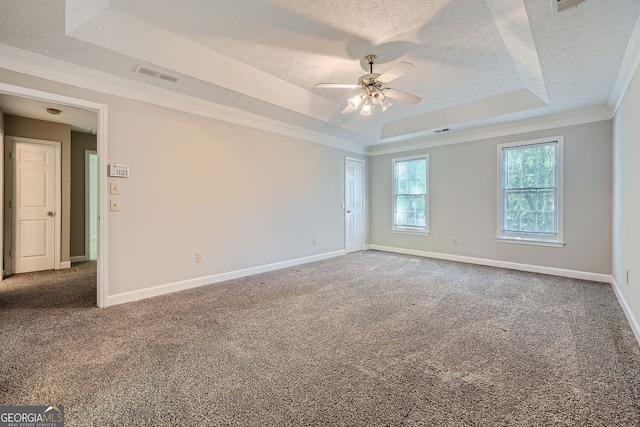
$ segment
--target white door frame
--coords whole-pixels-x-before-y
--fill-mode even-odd
[[[90,212],[90,196],[91,192],[90,183],[90,155],[97,155],[97,150],[85,150],[85,175],[84,179],[85,187],[85,233],[85,261],[90,261]]]
[[[54,219],[54,269],[61,269],[61,167],[61,142],[57,141],[46,140],[12,136],[7,134],[6,141],[10,143],[11,161],[10,160],[11,174],[11,209],[12,215],[11,220],[12,224],[11,229],[11,265],[9,273],[16,272],[16,258],[12,255],[15,255],[17,241],[16,237],[17,227],[15,211],[19,208],[14,204],[16,190],[15,164],[16,144],[21,142],[25,143],[43,145],[49,145],[54,147],[54,210],[55,214]]]
[[[365,238],[366,240],[366,208],[367,204],[366,191],[366,162],[362,159],[345,156],[344,169],[343,173],[345,194],[344,192],[344,207],[348,206],[347,193],[347,181],[346,177],[347,171],[347,165],[349,161],[357,162],[362,164],[362,171],[363,175],[362,180],[362,194],[363,204],[362,209],[363,213],[361,226],[363,231],[362,242],[362,250],[366,249]],[[344,225],[343,229],[344,233],[344,245],[345,251],[347,250],[348,238],[346,215],[346,209],[343,216],[344,220]]]
[[[25,98],[29,98],[82,108],[96,112],[97,116],[97,141],[98,163],[98,210],[99,214],[98,241],[97,284],[97,307],[103,307],[107,306],[108,284],[108,263],[107,254],[108,244],[107,209],[108,203],[107,178],[107,105],[85,100],[8,84],[0,82],[0,92]]]
[[[1,204],[0,213],[0,261],[4,265],[4,209],[4,199]],[[3,170],[0,174],[0,189],[4,195],[4,145],[0,151],[0,166]],[[3,129],[0,129],[0,141],[5,144]],[[4,277],[5,272],[4,268],[0,268],[0,281],[2,281]]]

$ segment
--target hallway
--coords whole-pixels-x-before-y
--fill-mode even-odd
[[[82,262],[72,265],[71,269],[53,270],[12,275],[0,282],[0,310],[15,309],[43,309],[85,307],[96,307],[96,262]]]

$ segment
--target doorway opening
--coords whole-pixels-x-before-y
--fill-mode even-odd
[[[94,143],[92,156],[88,156],[89,167],[90,171],[85,173],[86,154],[84,149],[79,160],[82,164],[82,173],[77,178],[81,183],[83,199],[89,199],[75,205],[80,205],[82,221],[80,225],[82,229],[81,237],[82,257],[72,256],[68,242],[65,251],[63,267],[69,267],[87,261],[94,266],[88,270],[95,272],[96,284],[94,304],[103,307],[107,305],[107,240],[107,203],[106,178],[107,174],[106,155],[107,150],[106,129],[106,105],[3,83],[0,83],[0,107],[4,113],[5,119],[4,133],[5,137],[10,135],[6,118],[26,116],[19,111],[14,111],[12,104],[38,111],[51,108],[63,111],[62,115],[53,118],[47,117],[29,116],[30,120],[64,123],[70,115],[65,117],[64,111],[76,111],[92,117]],[[62,210],[61,215],[66,215],[67,225],[71,222],[71,209],[68,205],[71,191],[69,181],[70,147],[62,148],[63,177],[62,182],[63,206],[65,190],[67,193],[67,207]],[[6,245],[0,245],[0,260],[5,259]],[[4,161],[0,161],[3,169],[0,179],[6,179],[7,173]],[[2,229],[3,239],[7,242],[7,226]],[[32,273],[36,279],[44,277],[42,272]],[[66,123],[74,130],[74,123],[67,121]],[[89,184],[85,190],[87,177],[88,174]],[[11,104],[12,99],[19,101]],[[2,223],[7,224],[6,217]],[[67,242],[71,239],[67,235]],[[61,271],[70,271],[65,268]],[[6,183],[1,184],[6,188]]]

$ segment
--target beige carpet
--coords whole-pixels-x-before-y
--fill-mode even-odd
[[[625,426],[640,425],[640,350],[609,285],[485,267],[369,251],[105,309],[91,308],[95,303],[95,269],[89,262],[67,271],[11,277],[0,285],[0,405],[64,404],[68,426],[301,426],[572,425]]]

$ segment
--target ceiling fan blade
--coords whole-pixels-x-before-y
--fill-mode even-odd
[[[355,111],[355,107],[354,109],[350,104],[347,104],[347,105],[343,111],[340,113],[344,114],[348,114],[354,111]]]
[[[359,87],[359,86],[355,84],[337,83],[319,83],[314,86],[317,88],[335,88],[350,89],[354,89]]]
[[[420,102],[421,98],[417,96],[404,92],[394,89],[388,88],[383,90],[385,96],[395,99],[399,101],[414,105]]]
[[[401,62],[396,65],[389,70],[379,76],[377,80],[383,83],[387,83],[413,70],[416,67],[412,64],[407,62]]]

